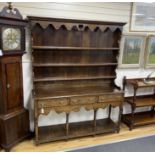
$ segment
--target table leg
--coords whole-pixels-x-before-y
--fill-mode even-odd
[[[94,118],[93,122],[94,132],[96,131],[96,121],[97,109],[95,109],[94,112]]]
[[[119,107],[119,113],[118,122],[117,126],[118,124],[117,129],[117,133],[121,132],[120,131],[121,118],[123,110],[123,108],[121,104]]]
[[[131,119],[130,130],[132,130],[134,125],[134,116],[135,112],[134,114],[135,110],[135,107],[133,105],[131,109],[132,111],[131,116],[132,118]]]

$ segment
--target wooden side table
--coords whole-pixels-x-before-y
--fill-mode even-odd
[[[145,78],[140,78],[128,79],[125,77],[124,76],[123,85],[123,89],[124,91],[127,85],[131,85],[133,88],[133,96],[127,97],[125,97],[125,102],[129,103],[131,106],[131,113],[129,114],[124,114],[122,117],[122,121],[129,126],[130,130],[131,130],[135,127],[139,126],[144,125],[155,123],[155,117],[154,113],[155,103],[155,94],[146,95],[142,95],[138,96],[137,94],[137,90],[141,88],[148,88],[155,87],[155,78],[150,78],[150,82],[146,83],[144,81]],[[150,106],[152,107],[151,111],[148,111],[135,113],[136,108],[145,107],[147,107]]]

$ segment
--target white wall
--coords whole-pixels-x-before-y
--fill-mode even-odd
[[[130,13],[130,3],[111,3],[101,2],[99,3],[13,3],[13,6],[18,8],[23,16],[23,17],[30,16],[36,16],[49,17],[60,18],[81,19],[90,20],[107,21],[126,22],[127,24],[124,28],[123,34],[128,32],[128,24]],[[27,54],[23,56],[23,67],[24,89],[24,106],[28,108],[29,108],[31,120],[31,130],[33,130],[33,102],[31,97],[32,83],[32,79],[31,54],[31,50],[29,44],[30,43],[29,36],[29,32],[27,32]],[[151,72],[151,69],[143,70],[145,69],[118,69],[117,71],[117,75],[116,84],[120,86],[122,85],[122,80],[123,76],[132,77],[143,77],[147,75]],[[45,117],[45,116],[40,117],[40,121],[39,123],[40,125],[51,124],[51,120],[53,124],[62,123],[66,120],[64,118],[65,114],[63,113],[58,116],[53,110],[49,115]],[[91,111],[87,111],[87,112],[83,109],[81,109],[81,111],[77,113],[72,112],[70,116],[70,121],[76,121],[89,119],[93,119],[93,112]],[[101,110],[103,109],[99,109],[97,117],[100,118],[105,117],[107,114],[107,109]],[[124,109],[125,113],[130,111],[130,108],[127,104]],[[116,121],[118,119],[114,116],[117,116],[117,109],[113,111],[113,116]],[[0,3],[0,10],[5,5],[7,4],[5,3]],[[142,93],[147,93],[151,90],[143,90],[139,92]],[[130,92],[126,94],[128,95]]]

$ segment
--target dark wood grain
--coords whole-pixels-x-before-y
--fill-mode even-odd
[[[15,59],[10,59],[10,61],[9,62],[5,64],[6,79],[7,95],[7,100],[8,104],[7,105],[7,109],[10,110],[10,109],[12,110],[17,107],[19,107],[23,98],[22,93],[22,78],[20,72],[20,61],[16,62],[18,61],[11,61]],[[15,77],[17,78],[12,78]],[[13,99],[13,103],[12,101]]]
[[[33,62],[36,63],[58,63],[77,63],[84,64],[91,63],[95,64],[102,63],[117,63],[116,55],[118,54],[118,51],[108,50],[110,51],[103,52],[99,52],[96,50],[89,51],[78,50],[80,51],[68,50],[64,51],[62,50],[56,51],[58,50],[46,50],[44,53],[44,50],[34,50],[32,54],[33,54]]]
[[[0,74],[1,85],[0,90],[1,95],[0,96],[0,129],[0,138],[0,145],[7,151],[9,151],[11,147],[12,147],[20,141],[28,137],[29,133],[29,117],[28,110],[25,110],[23,104],[23,86],[22,71],[22,67],[21,63],[22,55],[14,56],[9,56],[0,57],[0,69],[2,74]]]

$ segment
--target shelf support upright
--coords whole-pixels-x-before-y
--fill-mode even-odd
[[[93,123],[94,129],[94,133],[96,131],[96,121],[97,109],[94,109],[94,119]],[[94,134],[94,135],[95,135],[96,134]]]
[[[66,136],[68,136],[69,130],[69,113],[67,111],[66,116]]]
[[[108,118],[110,119],[111,113],[111,109],[112,107],[110,103],[109,108]]]
[[[35,141],[36,145],[40,144],[38,142],[38,136],[39,135],[38,131],[39,133],[38,128],[38,119],[39,115],[37,110],[38,108],[38,101],[36,101],[34,105],[34,117],[35,131]]]

